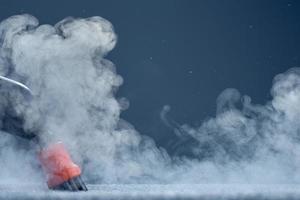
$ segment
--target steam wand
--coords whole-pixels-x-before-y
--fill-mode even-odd
[[[65,148],[62,142],[58,142],[50,144],[46,148],[44,143],[42,143],[37,133],[38,129],[34,131],[29,131],[24,129],[24,119],[16,113],[15,109],[12,104],[12,101],[8,100],[13,96],[12,94],[16,92],[21,94],[21,97],[24,98],[24,101],[31,101],[34,97],[30,89],[25,85],[17,81],[1,76],[0,77],[0,93],[8,101],[0,102],[0,107],[3,107],[4,114],[1,120],[2,124],[0,128],[3,131],[8,133],[22,138],[35,143],[41,148],[38,154],[38,158],[43,169],[47,177],[47,184],[49,189],[56,190],[79,191],[86,191],[88,190],[85,184],[82,180],[81,175],[81,171],[80,167],[73,162],[69,154]]]

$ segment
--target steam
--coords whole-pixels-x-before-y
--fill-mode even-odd
[[[163,150],[156,149],[152,140],[146,139],[138,134],[131,125],[119,118],[121,110],[127,107],[125,99],[117,101],[113,95],[122,83],[122,78],[116,74],[114,65],[103,57],[115,46],[117,38],[110,23],[101,17],[93,17],[85,19],[77,19],[67,18],[54,26],[46,25],[39,26],[37,19],[29,15],[12,16],[1,23],[0,28],[2,41],[1,50],[1,75],[20,81],[30,88],[35,98],[30,102],[25,102],[17,97],[13,99],[17,112],[25,118],[25,130],[39,130],[39,136],[45,144],[61,140],[68,148],[77,162],[83,166],[84,175],[92,182],[137,182],[140,176],[145,176],[145,180],[151,179],[155,169],[165,161]]]
[[[195,175],[196,179],[203,180],[203,176],[207,182],[216,182],[263,183],[299,183],[299,179],[300,129],[299,121],[300,113],[299,105],[300,99],[300,70],[296,67],[286,72],[275,77],[271,91],[273,99],[265,105],[255,105],[251,104],[251,98],[247,96],[243,96],[235,89],[227,89],[222,92],[217,100],[217,112],[215,118],[211,118],[202,123],[200,127],[192,127],[186,124],[179,127],[172,125],[175,132],[179,130],[183,137],[189,136],[195,141],[192,146],[188,147],[197,161],[186,160],[186,163],[191,163],[192,169],[190,173]],[[166,111],[170,110],[170,107],[165,107],[162,112],[164,121],[166,121]],[[198,176],[196,170],[204,175]],[[169,120],[166,124],[170,126]]]
[[[116,72],[114,64],[105,59],[106,54],[114,48],[117,38],[110,22],[100,17],[82,19],[66,18],[54,26],[48,25],[39,25],[37,19],[29,15],[21,15],[8,18],[0,24],[1,43],[0,54],[0,75],[22,82],[30,88],[35,98],[28,103],[17,96],[12,100],[17,113],[25,118],[25,130],[39,130],[39,136],[45,144],[60,140],[66,145],[75,161],[82,166],[84,175],[89,183],[230,183],[234,182],[249,183],[299,183],[300,149],[300,124],[298,120],[300,116],[300,69],[294,69],[275,77],[271,92],[274,99],[265,105],[253,105],[249,96],[241,96],[236,89],[226,89],[217,100],[217,116],[208,120],[199,127],[179,124],[166,118],[170,107],[165,105],[161,115],[163,122],[175,132],[179,138],[188,137],[194,141],[186,147],[193,153],[194,158],[179,156],[172,157],[163,149],[157,147],[152,139],[137,132],[132,125],[120,118],[120,112],[128,107],[128,102],[123,99],[117,100],[114,95],[123,80]],[[36,170],[36,165],[29,164],[34,158],[32,151],[20,151],[17,145],[11,145],[10,141],[15,139],[10,138],[7,142],[1,142],[1,159],[10,158],[8,162],[3,163],[3,167],[9,171],[14,160],[18,158],[30,157],[30,162],[26,162],[29,166],[24,176],[32,177],[32,171]],[[7,153],[8,145],[11,150]]]

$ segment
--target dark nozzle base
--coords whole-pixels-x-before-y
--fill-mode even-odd
[[[67,191],[75,191],[73,192],[80,191],[88,191],[88,190],[85,184],[82,180],[80,176],[78,176],[66,181],[59,185],[50,188],[48,188],[52,190]]]

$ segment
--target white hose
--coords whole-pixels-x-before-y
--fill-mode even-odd
[[[8,82],[19,86],[31,93],[31,90],[25,85],[17,81],[7,78],[3,76],[0,76],[0,80],[3,80]]]

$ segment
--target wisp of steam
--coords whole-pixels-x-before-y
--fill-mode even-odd
[[[170,156],[163,148],[159,148],[152,139],[136,131],[131,124],[120,118],[121,111],[127,108],[127,103],[122,99],[116,99],[115,94],[122,83],[122,77],[116,73],[115,65],[104,57],[115,47],[117,37],[110,22],[100,17],[83,18],[67,18],[54,25],[39,25],[38,20],[30,15],[17,15],[4,20],[0,25],[0,75],[19,81],[30,88],[35,98],[29,102],[25,102],[16,95],[12,102],[19,114],[25,118],[25,130],[31,130],[39,126],[39,137],[46,143],[62,140],[70,152],[74,160],[82,166],[84,176],[88,183],[300,183],[300,69],[292,69],[275,77],[271,91],[272,100],[264,105],[252,105],[250,97],[241,95],[236,89],[227,89],[217,98],[217,111],[216,116],[205,121],[198,128],[187,125],[175,125],[165,118],[170,107],[165,106],[162,111],[162,120],[177,133],[177,138],[190,137],[194,143],[184,145],[192,153],[193,157],[181,155]],[[39,181],[41,176],[37,172],[38,165],[35,158],[35,152],[11,136],[1,132],[0,151],[1,180],[30,180]],[[1,103],[5,104],[6,98],[0,98]]]

